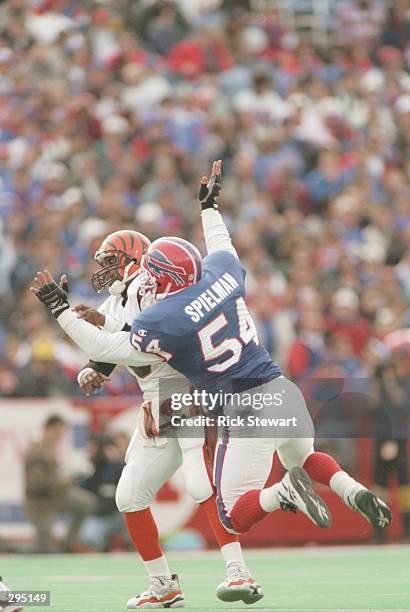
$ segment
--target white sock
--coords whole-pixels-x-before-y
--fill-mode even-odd
[[[264,489],[260,492],[259,501],[262,508],[265,512],[269,513],[274,511],[280,508],[280,502],[277,493],[280,483],[277,483],[272,486],[268,488]]]
[[[238,542],[233,542],[223,545],[220,550],[225,561],[227,567],[232,564],[238,565],[245,566],[245,563],[240,543]]]
[[[152,577],[165,576],[170,578],[171,576],[167,561],[164,555],[158,558],[148,561],[143,561],[145,567],[149,576]]]
[[[329,484],[330,488],[346,502],[346,497],[354,498],[354,497],[358,491],[366,489],[362,484],[353,479],[350,475],[343,471],[340,471],[335,474],[332,477]]]

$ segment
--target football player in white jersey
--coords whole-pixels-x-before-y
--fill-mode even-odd
[[[238,537],[227,533],[219,521],[212,482],[213,440],[203,438],[168,438],[158,437],[159,409],[173,393],[189,393],[188,381],[165,362],[153,366],[127,367],[130,372],[137,380],[143,394],[144,403],[138,411],[138,424],[126,454],[126,465],[118,484],[116,498],[119,511],[124,513],[126,523],[131,539],[142,558],[150,579],[148,590],[129,600],[127,607],[133,609],[183,606],[184,598],[177,576],[171,572],[159,543],[158,532],[150,507],[154,497],[163,484],[182,466],[186,489],[204,509],[219,545],[227,566],[227,578],[217,587],[217,595],[223,600],[234,601],[243,600],[250,605],[263,597],[262,590],[246,569]],[[109,235],[102,243],[95,256],[101,267],[90,280],[98,293],[108,288],[110,295],[96,311],[82,304],[74,308],[79,317],[112,333],[126,329],[144,306],[141,295],[138,274],[141,259],[150,244],[146,237],[136,231],[122,230]],[[94,393],[100,388],[116,366],[91,360],[78,374],[78,381],[85,394]]]

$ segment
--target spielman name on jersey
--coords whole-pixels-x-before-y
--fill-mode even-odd
[[[171,425],[175,427],[203,427],[207,426],[230,427],[298,427],[298,417],[293,417],[287,418],[261,417],[254,415],[247,415],[246,417],[221,415],[215,416],[210,416],[200,415],[193,417],[188,417],[181,415],[173,415],[171,418]]]
[[[215,308],[222,300],[235,291],[240,286],[232,275],[227,272],[221,276],[207,289],[200,294],[186,306],[184,310],[191,320],[196,323],[205,316],[205,314]]]

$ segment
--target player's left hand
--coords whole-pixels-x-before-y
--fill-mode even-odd
[[[30,290],[51,312],[55,318],[59,317],[61,313],[70,308],[68,301],[68,284],[66,275],[63,274],[58,285],[47,269],[42,272],[38,272],[34,279],[33,284],[30,288]]]
[[[105,315],[94,309],[84,304],[80,304],[73,307],[72,310],[77,313],[78,318],[83,319],[87,322],[95,326],[99,327],[103,327],[105,323]]]
[[[211,176],[209,180],[207,176],[202,176],[199,194],[199,199],[201,204],[202,210],[208,209],[209,208],[218,209],[217,199],[221,190],[222,182],[222,177],[221,173],[222,163],[221,159],[213,162]]]
[[[88,396],[92,394],[96,394],[104,385],[104,383],[110,379],[106,376],[90,367],[87,367],[80,371],[77,377],[78,382],[81,390]]]

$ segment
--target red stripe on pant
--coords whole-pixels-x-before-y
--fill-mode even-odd
[[[215,475],[215,484],[217,491],[217,507],[220,519],[223,525],[228,529],[234,529],[231,519],[227,514],[221,491],[221,481],[224,461],[229,441],[229,430],[225,428],[222,441],[218,448],[216,460]]]

